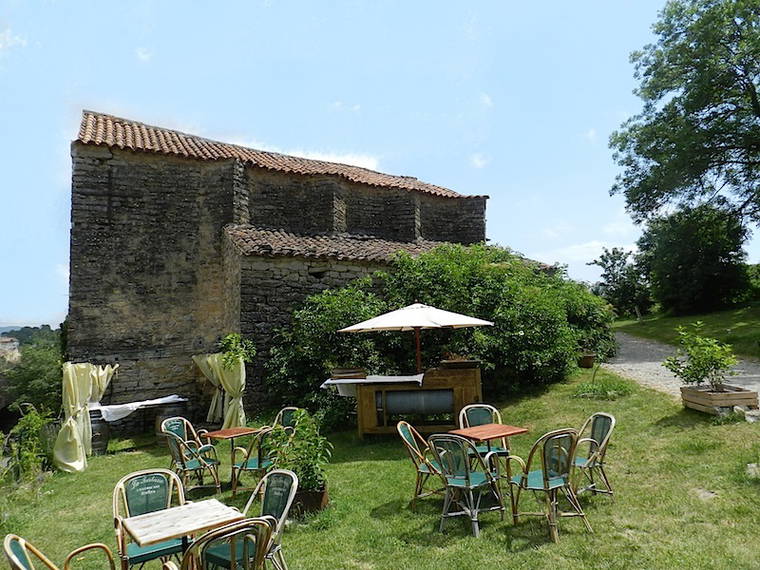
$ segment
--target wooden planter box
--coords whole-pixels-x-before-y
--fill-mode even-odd
[[[744,388],[723,384],[724,391],[718,392],[711,390],[709,385],[701,386],[684,386],[680,388],[683,402],[685,407],[708,413],[717,415],[725,411],[731,411],[734,406],[742,406],[752,409],[758,409],[758,393]]]

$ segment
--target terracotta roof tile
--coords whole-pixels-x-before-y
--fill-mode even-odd
[[[390,175],[355,166],[297,157],[209,140],[204,138],[109,115],[85,110],[83,114],[77,140],[84,144],[104,145],[128,150],[160,153],[204,160],[238,159],[250,165],[276,171],[306,175],[336,175],[353,182],[375,186],[414,191],[445,197],[469,198],[474,196],[464,196],[446,188],[420,181],[413,177]]]
[[[284,257],[298,257],[388,263],[396,252],[403,250],[413,255],[423,253],[443,244],[443,242],[424,240],[413,242],[392,241],[374,237],[345,234],[331,234],[309,235],[297,234],[276,229],[270,229],[247,225],[228,225],[224,230],[241,254],[248,256]]]

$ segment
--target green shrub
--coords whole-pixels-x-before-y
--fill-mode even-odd
[[[563,379],[574,366],[580,346],[605,338],[612,339],[609,326],[613,315],[606,302],[590,293],[584,286],[567,280],[563,274],[540,267],[502,248],[478,245],[474,246],[445,245],[416,258],[399,253],[388,271],[382,271],[338,289],[328,290],[308,298],[293,315],[291,325],[279,331],[266,367],[268,388],[274,402],[306,406],[313,410],[331,408],[321,413],[327,424],[345,423],[352,401],[323,396],[318,388],[333,367],[361,366],[371,373],[407,373],[414,369],[415,351],[412,333],[399,332],[343,334],[336,330],[396,308],[418,302],[492,321],[495,326],[464,329],[432,329],[421,332],[423,365],[435,365],[447,352],[464,355],[481,361],[484,385],[491,393],[513,391],[525,386],[544,384]]]
[[[299,482],[299,489],[309,491],[322,490],[326,484],[325,466],[329,463],[332,451],[332,445],[324,436],[320,435],[317,423],[311,415],[305,410],[299,410],[294,413],[294,425],[292,429],[279,426],[275,427],[269,439],[269,445],[275,453],[274,468],[291,470],[297,475]]]
[[[57,338],[43,337],[21,348],[21,358],[19,362],[4,373],[7,379],[9,395],[13,405],[18,406],[23,403],[29,403],[42,410],[48,410],[54,414],[58,413],[61,407],[62,361],[60,345]]]
[[[723,343],[714,338],[700,336],[704,324],[698,321],[692,324],[692,331],[682,326],[677,327],[680,348],[677,354],[667,358],[662,365],[687,384],[700,384],[705,381],[710,384],[712,390],[721,390],[726,375],[730,373],[730,369],[737,361],[731,346]]]
[[[238,333],[231,333],[224,336],[219,342],[219,347],[222,354],[222,360],[224,368],[231,368],[241,360],[246,363],[252,362],[256,354],[256,349],[254,344],[250,339],[245,339]]]
[[[32,405],[19,407],[24,413],[17,423],[3,440],[2,453],[0,460],[0,483],[20,482],[34,480],[41,474],[43,470],[51,465],[50,458],[48,454],[48,443],[45,438],[44,429],[51,421],[50,413],[45,411],[39,413]]]

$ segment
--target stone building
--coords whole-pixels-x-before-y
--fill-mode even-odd
[[[78,135],[72,146],[72,188],[68,357],[74,360],[121,363],[109,399],[114,403],[178,393],[193,396],[198,387],[190,355],[213,350],[221,334],[238,331],[254,339],[260,354],[266,354],[274,328],[287,323],[291,309],[308,295],[382,268],[399,249],[418,254],[444,241],[468,244],[485,240],[485,196],[468,196],[406,176],[388,175],[362,168],[249,149],[85,110]],[[254,395],[260,376],[249,373],[248,389]]]

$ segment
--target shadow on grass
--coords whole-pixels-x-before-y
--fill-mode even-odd
[[[679,412],[662,418],[656,421],[654,425],[662,427],[694,428],[712,424],[714,416],[686,408],[682,408]]]

